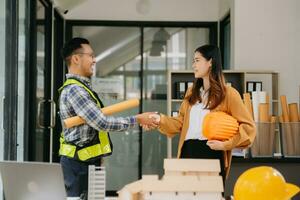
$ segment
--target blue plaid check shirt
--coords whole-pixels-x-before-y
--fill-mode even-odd
[[[77,115],[85,119],[86,123],[82,125],[69,128],[63,128],[64,136],[66,142],[72,143],[78,146],[83,146],[91,141],[98,132],[99,130],[108,131],[123,131],[132,128],[137,124],[136,117],[132,116],[128,117],[109,117],[104,115],[99,108],[88,92],[83,88],[77,85],[73,84],[65,87],[62,91],[60,95],[59,104],[61,123],[67,118],[72,117]],[[91,89],[90,79],[88,78],[72,74],[67,74],[65,78],[75,78],[83,83]]]

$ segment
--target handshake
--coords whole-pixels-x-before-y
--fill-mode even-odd
[[[156,112],[147,112],[140,114],[136,115],[137,122],[142,126],[145,131],[151,130],[157,128],[159,126],[160,120],[160,115]]]

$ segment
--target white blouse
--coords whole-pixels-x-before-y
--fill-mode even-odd
[[[208,139],[203,136],[203,129],[202,129],[204,117],[210,112],[210,110],[205,108],[205,105],[202,103],[197,102],[197,103],[192,106],[191,109],[190,113],[189,126],[185,140],[193,139],[206,140]],[[208,95],[208,94],[204,92],[203,88],[201,88],[200,91],[200,93],[202,97],[202,102],[206,100]]]
[[[185,140],[194,139],[205,140],[208,139],[203,136],[202,126],[204,117],[211,111],[209,109],[205,109],[203,103],[196,103],[196,104],[192,106],[190,113],[189,127],[186,135]]]

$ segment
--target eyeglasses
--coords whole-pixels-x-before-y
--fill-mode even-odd
[[[85,55],[83,54],[90,56],[91,58],[95,58],[95,57],[94,53],[90,53],[80,52],[76,52],[78,53],[74,53],[73,55],[80,54]]]

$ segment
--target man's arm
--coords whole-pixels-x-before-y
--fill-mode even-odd
[[[137,123],[142,124],[146,124],[153,127],[158,124],[152,119],[148,116],[152,113],[145,113],[134,116],[124,117],[109,117],[104,115],[94,101],[93,101],[88,92],[87,92],[82,88],[73,84],[69,90],[67,101],[73,108],[76,114],[81,117],[85,120],[87,124],[98,130],[113,131],[120,131],[127,130],[134,127]]]

